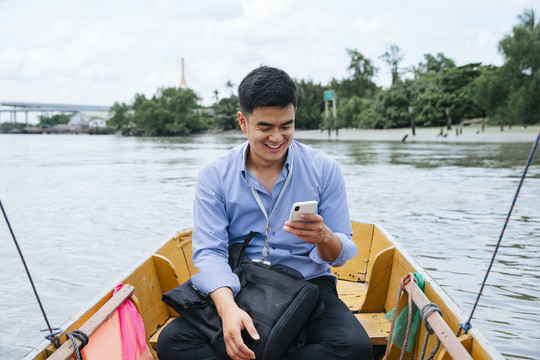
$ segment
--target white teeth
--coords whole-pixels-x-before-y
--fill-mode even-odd
[[[280,147],[282,145],[272,146],[267,144],[266,146],[270,147],[268,148],[276,149]]]

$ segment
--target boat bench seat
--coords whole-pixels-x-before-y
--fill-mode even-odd
[[[372,345],[384,345],[388,342],[386,339],[390,330],[391,322],[384,318],[384,312],[360,312],[365,301],[368,285],[364,282],[356,282],[344,280],[337,280],[337,287],[340,298],[349,308],[360,322],[366,331],[371,341]]]
[[[365,298],[367,286],[364,282],[354,282],[343,280],[338,280],[337,286],[340,297],[349,308],[354,313],[356,317],[361,323],[368,334],[373,345],[381,345],[386,344],[386,338],[388,335],[390,328],[390,321],[386,320],[383,312],[377,313],[359,313],[361,307]],[[156,350],[158,336],[163,328],[176,317],[170,317],[165,324],[158,328],[157,332],[150,337],[149,341],[151,346]]]
[[[386,339],[390,329],[390,322],[384,318],[384,313],[359,313],[354,315],[361,322],[369,337],[372,345],[385,345],[387,341]],[[149,342],[153,349],[157,349],[157,340],[162,329],[176,317],[170,317],[164,325],[159,328],[155,334],[150,337]]]
[[[151,336],[149,340],[148,340],[151,346],[154,350],[157,350],[157,342],[159,335],[165,326],[167,325],[176,318],[175,316],[171,316],[164,324],[157,329],[156,333]]]
[[[338,279],[337,288],[339,296],[364,327],[373,345],[384,345],[392,323],[384,318],[384,306],[394,255],[394,246],[370,249],[366,247],[367,242],[361,240],[373,235],[363,233],[364,229],[356,225],[353,229],[353,237],[359,248],[359,254],[344,266],[332,270]],[[156,349],[158,336],[163,328],[176,317],[176,311],[164,324],[157,328],[156,333],[151,336],[149,340],[151,346]],[[189,249],[184,259],[191,259],[191,244],[183,250]],[[170,289],[176,286],[171,284],[165,288]],[[195,273],[196,269],[191,269],[190,274]],[[187,279],[182,279],[179,284]],[[187,264],[191,262],[185,260]]]

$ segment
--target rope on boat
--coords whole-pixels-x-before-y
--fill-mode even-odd
[[[71,341],[73,345],[77,360],[84,360],[81,353],[80,352],[88,342],[89,338],[87,334],[80,330],[74,330],[71,332],[67,332],[65,333],[66,337],[66,340],[71,340]],[[76,340],[74,339],[78,339],[82,343],[80,347],[78,345]]]
[[[386,351],[383,360],[387,360],[390,351],[394,328],[395,326],[401,295],[405,289],[405,285],[409,283],[412,280],[418,282],[412,273],[407,273],[401,280],[401,282],[397,297],[396,305],[395,307],[387,342]],[[413,303],[412,296],[413,290],[408,295],[408,319],[405,338],[404,342],[400,356],[400,360],[402,360],[404,357],[409,337],[410,329],[412,322],[412,309]]]
[[[16,247],[25,269],[34,293],[42,313],[48,328],[50,334],[45,337],[49,340],[58,348],[60,344],[58,336],[59,334],[59,328],[52,328],[50,324],[33,281],[25,260],[14,233],[11,226],[4,208],[0,199],[0,207],[4,216],[6,222]]]
[[[63,331],[61,328],[52,328],[50,334],[45,336],[45,338],[55,345],[57,345],[58,340],[57,340]],[[41,332],[49,331],[49,329],[42,329]]]
[[[460,336],[462,330],[464,330],[464,334],[467,334],[468,330],[472,327],[471,322],[472,318],[481,296],[496,256],[498,250],[511,215],[513,210],[520,191],[522,185],[525,179],[528,169],[531,163],[539,143],[540,139],[540,130],[538,135],[533,145],[530,153],[525,167],[520,181],[504,224],[501,232],[496,246],[489,266],[486,273],[472,310],[468,319],[465,323],[459,323],[460,327],[456,335],[456,336]]]
[[[426,329],[426,335],[424,341],[423,347],[422,348],[420,360],[424,360],[425,353],[428,341],[429,336],[433,334],[434,331],[426,319],[434,312],[438,312],[442,316],[442,312],[437,304],[430,302],[423,306],[420,311],[420,315],[423,321],[424,325]],[[430,354],[426,360],[431,360],[440,348],[441,343],[439,338],[437,336],[437,344],[434,350]]]

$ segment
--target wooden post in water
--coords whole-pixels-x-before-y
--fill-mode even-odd
[[[410,122],[412,131],[412,135],[415,136],[415,129],[414,116],[413,112],[414,110],[413,106],[409,106],[408,109],[408,110],[410,117]]]
[[[451,108],[447,107],[445,108],[445,112],[447,120],[447,129],[450,130],[451,130],[452,126],[452,119],[450,113],[450,109]]]

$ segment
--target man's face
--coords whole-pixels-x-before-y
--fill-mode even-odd
[[[265,167],[280,164],[284,161],[288,147],[293,138],[294,132],[295,108],[292,104],[287,107],[283,108],[276,106],[259,107],[254,109],[253,113],[247,117],[242,112],[238,112],[238,119],[241,129],[247,136],[248,141],[250,145],[249,158],[250,163],[258,167]]]

